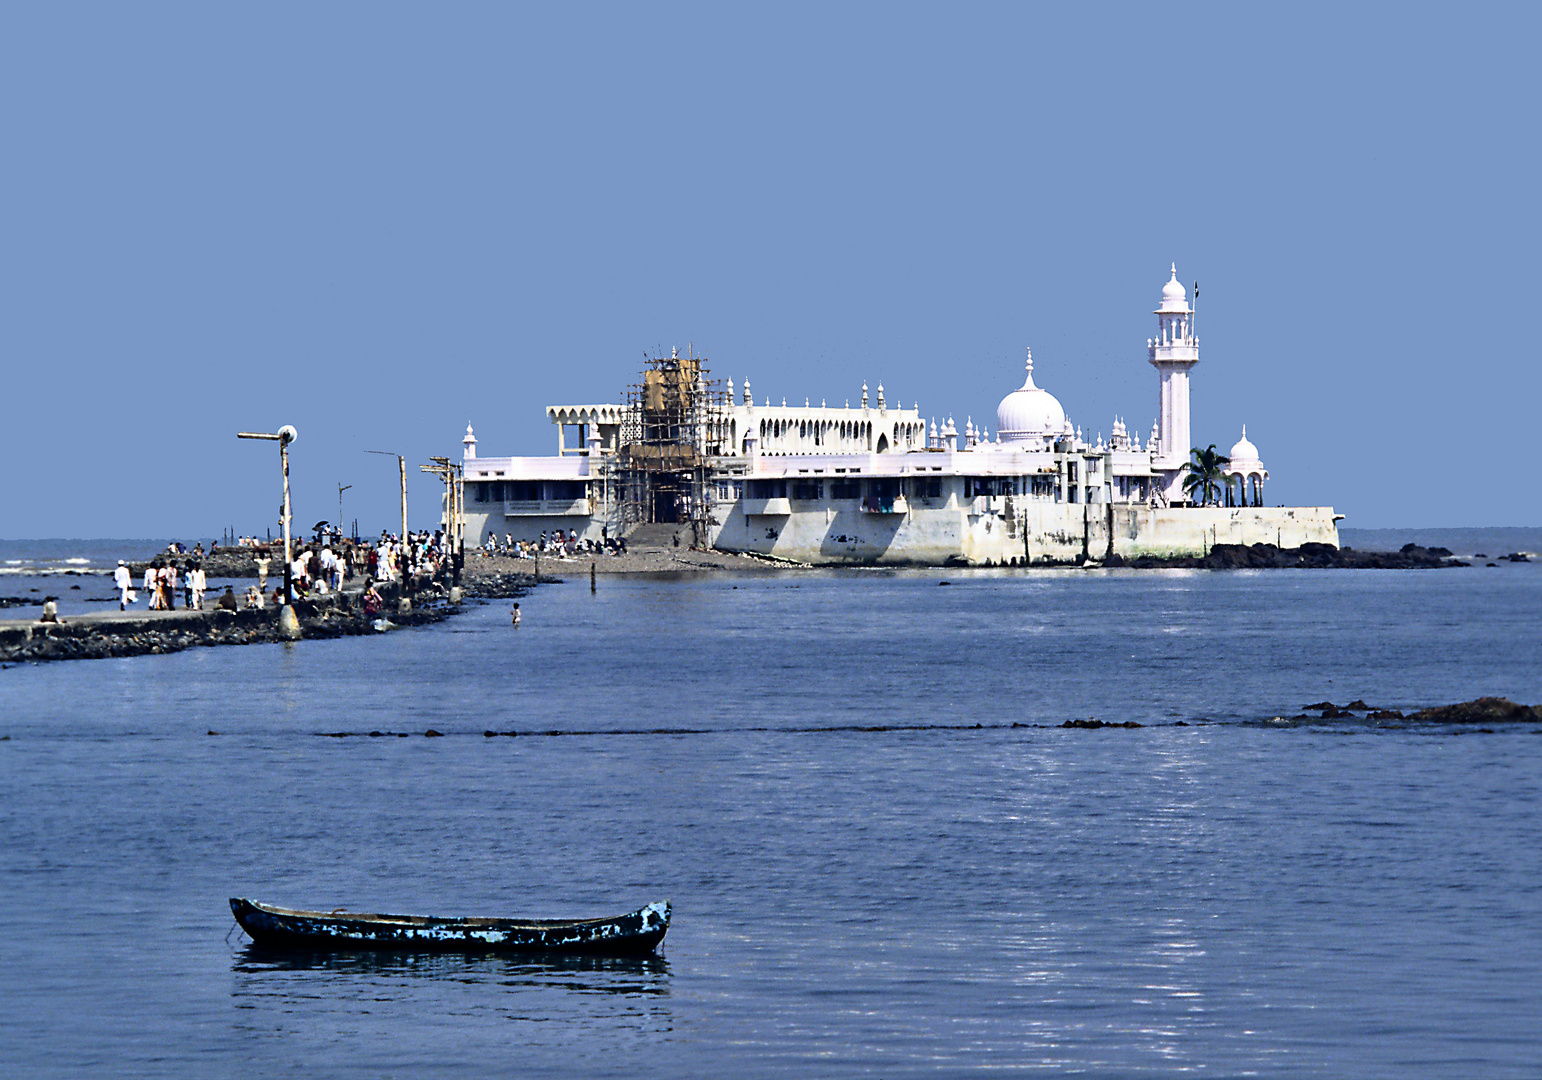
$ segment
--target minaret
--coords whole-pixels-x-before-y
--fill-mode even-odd
[[[476,458],[476,447],[477,441],[473,432],[472,425],[468,423],[465,435],[462,440],[463,444],[463,460],[471,460]]]
[[[1174,263],[1171,278],[1162,289],[1162,301],[1158,309],[1159,333],[1155,339],[1148,339],[1149,361],[1159,372],[1159,408],[1154,441],[1148,444],[1154,468],[1158,470],[1169,500],[1176,502],[1183,498],[1181,483],[1183,466],[1190,460],[1190,418],[1189,371],[1199,361],[1198,340],[1194,334],[1193,313],[1188,303],[1186,290],[1177,279]]]

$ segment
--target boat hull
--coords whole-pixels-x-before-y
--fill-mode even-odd
[[[236,921],[257,944],[275,947],[342,950],[381,949],[420,951],[632,955],[654,953],[667,932],[671,911],[668,900],[651,904],[637,911],[607,919],[585,920],[519,920],[492,918],[447,918],[343,912],[317,912],[288,909],[231,897],[230,906]]]

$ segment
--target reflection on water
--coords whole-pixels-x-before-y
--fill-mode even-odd
[[[244,975],[302,972],[321,972],[345,975],[496,981],[504,985],[563,986],[576,991],[619,994],[668,995],[669,962],[661,956],[629,957],[527,953],[420,952],[391,950],[323,951],[281,949],[250,943],[238,952],[232,971]]]
[[[246,1061],[279,1063],[309,1056],[312,1063],[351,1061],[356,1069],[381,1058],[443,1069],[448,1062],[493,1061],[512,1050],[526,1056],[538,1048],[570,1055],[579,1071],[596,1076],[605,1070],[599,1060],[583,1066],[584,1056],[618,1044],[643,1047],[667,1038],[677,1025],[670,1001],[669,963],[660,957],[638,958],[448,953],[287,951],[250,945],[236,953],[232,966],[233,1034],[247,1045]],[[304,1053],[304,1044],[317,1040],[313,1055]]]

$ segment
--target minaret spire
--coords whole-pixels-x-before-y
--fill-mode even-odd
[[[1026,377],[1025,382],[1020,389],[1025,390],[1037,389],[1033,381],[1033,371],[1034,365],[1032,356],[1031,347],[1025,347],[1026,353]]]
[[[1177,278],[1175,261],[1170,268],[1170,279],[1162,288],[1161,303],[1154,313],[1158,316],[1158,336],[1148,340],[1148,359],[1159,372],[1159,410],[1152,440],[1148,443],[1153,466],[1159,473],[1167,498],[1174,503],[1184,500],[1181,484],[1184,469],[1188,462],[1190,449],[1189,372],[1199,362],[1198,343],[1193,327],[1193,314],[1185,288]]]

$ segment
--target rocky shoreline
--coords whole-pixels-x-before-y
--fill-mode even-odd
[[[188,648],[267,643],[284,640],[279,630],[276,608],[196,611],[117,616],[111,619],[87,618],[0,628],[0,663],[121,657],[178,652]],[[374,620],[366,617],[357,605],[335,596],[295,602],[303,639],[326,639],[375,633]],[[407,614],[393,614],[388,618],[392,627],[427,625],[447,618],[455,609],[446,604],[428,604]]]
[[[227,611],[212,607],[216,599],[211,595],[204,611],[128,612],[107,611],[48,623],[28,618],[0,622],[0,664],[73,659],[94,659],[170,653],[190,648],[281,642],[276,607]],[[295,600],[294,606],[303,639],[319,640],[380,632],[376,620],[362,611],[362,588],[354,587],[338,593]],[[447,619],[462,609],[445,582],[420,579],[415,583],[412,612],[398,613],[399,588],[389,583],[376,583],[384,599],[385,629],[427,625]],[[538,584],[560,584],[563,578],[479,565],[464,574],[459,596],[466,600],[505,600],[523,598]],[[201,557],[210,577],[256,577],[251,549],[230,548]],[[36,605],[42,600],[8,596],[6,606]],[[144,564],[132,566],[137,578]]]
[[[204,611],[169,611],[165,613],[106,613],[47,623],[36,620],[15,620],[0,626],[0,663],[21,663],[27,660],[89,660],[168,653],[214,645],[248,645],[285,640],[279,631],[277,607],[230,610],[215,608]],[[399,592],[395,585],[376,585],[385,601],[384,623],[365,615],[359,589],[294,600],[303,640],[319,640],[379,633],[379,625],[391,629],[442,622],[462,610],[460,603],[450,603],[450,591],[442,583],[419,580],[413,593],[413,610],[405,614],[397,612]],[[460,591],[465,600],[517,600],[542,583],[561,583],[561,579],[517,572],[482,572],[468,575]]]

